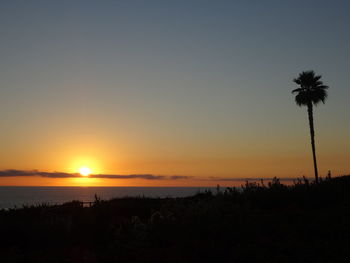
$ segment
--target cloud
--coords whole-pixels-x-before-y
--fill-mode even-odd
[[[35,170],[4,170],[0,172],[0,177],[15,177],[20,176],[24,177],[37,176],[49,178],[77,178],[82,176],[78,173],[74,173],[54,172],[46,172]],[[175,175],[171,176],[160,175],[146,174],[131,174],[127,175],[109,174],[91,174],[88,178],[93,178],[116,179],[134,179],[139,178],[137,179],[156,180],[172,180],[187,179],[191,177]]]
[[[176,175],[168,177],[173,180],[184,179],[189,179],[194,177],[189,176],[185,176]]]
[[[143,174],[130,174],[126,175],[114,174],[90,174],[89,178],[117,179],[134,179],[157,180],[181,180],[192,179],[202,181],[230,182],[258,181],[264,180],[265,181],[269,181],[273,178],[248,178],[226,177],[199,177],[193,176],[171,175],[165,175]],[[47,172],[35,170],[2,170],[0,173],[0,177],[15,177],[20,176],[24,177],[37,176],[48,178],[79,178],[82,176],[78,173],[52,172]],[[278,178],[282,181],[292,181],[298,178],[287,177],[289,178]]]
[[[34,170],[28,170],[30,171],[24,170],[2,170],[4,171],[0,171],[0,177],[9,177],[24,176],[28,177],[33,176],[37,176],[53,178],[64,178],[77,177],[80,175],[78,174],[73,173],[55,172],[45,172]]]
[[[99,174],[95,175],[91,175],[88,177],[93,178],[98,178],[117,179],[131,179],[138,178],[150,180],[161,180],[168,179],[168,177],[166,176],[161,175],[145,174],[139,174],[121,175],[102,174]]]

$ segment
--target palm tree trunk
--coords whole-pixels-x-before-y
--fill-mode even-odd
[[[313,118],[313,107],[312,103],[307,104],[309,122],[310,130],[311,142],[313,158],[314,170],[315,176],[315,180],[317,184],[318,182],[318,170],[317,166],[316,153],[314,135],[315,137]]]

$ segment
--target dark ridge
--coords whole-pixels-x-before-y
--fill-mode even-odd
[[[282,185],[276,177],[271,183],[247,183],[241,189],[233,188],[218,188],[216,192],[206,191],[187,198],[154,198],[132,197],[107,200],[100,200],[97,196],[90,207],[84,207],[81,201],[74,201],[60,205],[40,205],[0,211],[0,244],[1,262],[172,262],[347,262],[350,258],[348,251],[350,239],[350,175],[341,177],[321,179],[317,184],[304,179],[295,181],[291,186]]]

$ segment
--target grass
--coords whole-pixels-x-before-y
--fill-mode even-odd
[[[346,262],[350,260],[348,249],[350,242],[350,175],[324,180],[317,184],[311,183],[305,179],[296,182],[290,186],[285,186],[275,179],[269,184],[246,183],[241,190],[234,188],[218,189],[215,193],[208,191],[184,198],[123,198],[108,200],[100,200],[98,196],[91,207],[85,207],[78,201],[52,206],[46,204],[0,211],[0,244],[1,262],[138,262]]]

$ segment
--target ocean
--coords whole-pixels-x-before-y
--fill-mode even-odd
[[[86,202],[94,201],[96,195],[104,200],[121,197],[137,197],[141,196],[150,197],[183,197],[192,195],[206,190],[207,189],[214,190],[217,188],[211,187],[22,187],[2,186],[0,189],[0,209],[5,209],[17,207],[21,207],[24,205],[55,204],[60,204],[74,200]]]

